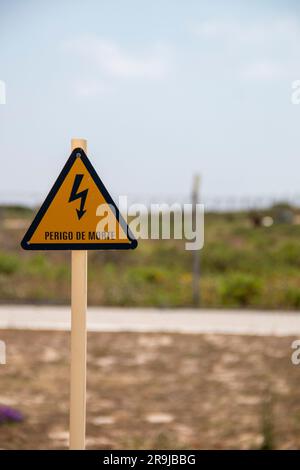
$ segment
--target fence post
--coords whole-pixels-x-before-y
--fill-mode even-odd
[[[192,273],[193,271],[192,284],[192,299],[194,307],[199,307],[200,305],[200,250],[193,250],[192,254],[193,258],[193,266]],[[199,196],[200,178],[200,174],[194,175],[191,199],[192,199],[192,220],[195,227],[196,227],[196,216],[197,204],[199,204]]]

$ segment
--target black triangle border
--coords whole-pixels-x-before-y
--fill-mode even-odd
[[[26,250],[100,250],[120,250],[135,249],[138,243],[121,214],[120,214],[119,210],[93,166],[82,148],[75,148],[72,152],[58,177],[27,231],[21,242],[21,247]],[[59,243],[55,244],[37,243],[30,243],[31,238],[52,202],[77,158],[81,158],[81,159],[87,170],[108,204],[110,204],[114,207],[116,218],[130,241],[130,243],[93,243],[89,244],[71,243]]]

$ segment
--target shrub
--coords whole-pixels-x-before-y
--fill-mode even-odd
[[[158,266],[137,266],[139,267],[130,268],[127,272],[129,280],[132,282],[140,284],[160,284],[165,281],[166,277],[166,273]]]
[[[44,276],[51,268],[51,266],[48,260],[44,254],[36,254],[32,256],[31,256],[29,260],[27,261],[26,266],[26,272],[31,275],[33,275]]]
[[[18,270],[20,265],[19,260],[15,255],[0,253],[0,273],[8,275],[12,274]]]
[[[220,291],[220,295],[224,305],[241,306],[246,306],[255,304],[261,292],[261,281],[255,277],[247,274],[238,273],[236,274],[231,274],[224,279],[221,284]]]
[[[229,270],[236,266],[237,255],[235,251],[228,246],[221,244],[211,244],[204,247],[202,254],[202,263],[203,269],[208,271],[215,272],[224,272]]]
[[[295,287],[290,286],[286,291],[284,297],[284,301],[285,299],[284,305],[287,305],[288,307],[295,308],[299,308],[300,306],[300,289]]]
[[[300,244],[295,242],[287,242],[283,244],[282,244],[275,254],[276,254],[277,259],[281,264],[282,265],[299,267],[300,265]]]

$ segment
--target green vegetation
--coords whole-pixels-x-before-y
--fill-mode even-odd
[[[207,214],[205,220],[205,245],[200,253],[201,265],[201,279],[199,285],[202,307],[234,307],[299,309],[300,305],[300,225],[293,225],[289,223],[276,223],[270,227],[255,226],[249,213],[232,213],[230,214]],[[184,250],[184,241],[172,240],[141,240],[138,249],[130,252],[89,252],[89,303],[96,305],[116,305],[170,307],[192,306],[192,252]],[[25,252],[20,248],[19,243],[25,230],[14,223],[6,224],[7,220],[29,221],[33,218],[30,211],[12,207],[1,218],[0,283],[0,301],[63,303],[69,302],[70,290],[70,254],[66,252]],[[275,219],[277,207],[266,213]]]
[[[230,305],[241,306],[248,306],[255,303],[259,297],[261,290],[261,281],[255,277],[255,276],[243,273],[230,273],[222,282],[220,289],[221,298],[224,306]]]
[[[18,258],[15,254],[10,254],[0,253],[0,274],[9,276],[16,272],[19,268],[20,263]]]

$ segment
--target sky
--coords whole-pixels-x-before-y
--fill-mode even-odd
[[[109,190],[114,194],[175,196],[189,193],[195,172],[201,175],[201,191],[208,196],[236,197],[300,193],[299,181],[300,165],[300,106],[291,104],[292,82],[300,78],[300,2],[295,1],[153,0],[51,0],[0,0],[0,79],[6,84],[6,104],[0,104],[0,140],[1,176],[0,199],[26,198],[30,194],[45,197],[70,153],[70,139],[77,136],[88,139],[88,156]]]

